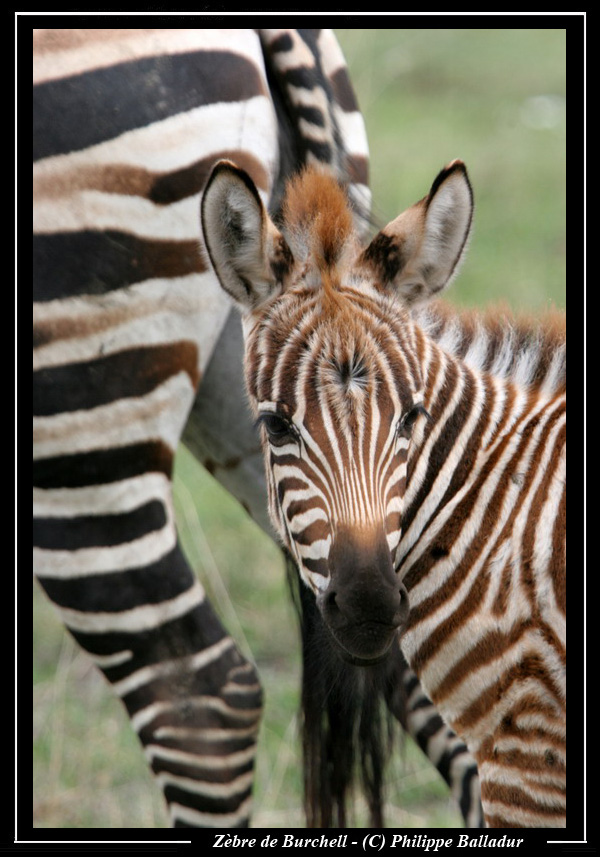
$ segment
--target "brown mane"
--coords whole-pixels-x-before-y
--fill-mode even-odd
[[[520,382],[532,387],[542,386],[551,376],[552,386],[547,392],[558,393],[566,390],[566,313],[554,307],[535,313],[531,311],[516,312],[505,303],[496,303],[482,309],[458,308],[438,299],[427,306],[415,308],[413,314],[415,319],[432,339],[443,344],[455,356],[462,358],[469,352],[468,365],[483,371],[490,371],[498,354],[509,342],[513,360],[506,362],[501,376],[510,379],[520,366]],[[478,352],[469,349],[474,340],[484,332],[486,345]],[[522,369],[526,361],[527,373]]]

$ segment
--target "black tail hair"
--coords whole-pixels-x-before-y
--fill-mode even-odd
[[[404,705],[401,689],[402,656],[396,642],[385,661],[374,666],[362,667],[351,665],[341,658],[319,612],[314,595],[300,579],[295,562],[286,552],[288,579],[300,620],[303,658],[302,685],[302,737],[304,761],[304,797],[307,828],[343,828],[347,826],[347,804],[352,792],[354,779],[359,775],[369,812],[370,827],[383,828],[384,782],[385,765],[390,756],[394,735],[394,722],[388,709],[398,718]]]

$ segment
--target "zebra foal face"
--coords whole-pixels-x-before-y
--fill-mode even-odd
[[[426,408],[419,337],[409,315],[410,305],[442,289],[450,279],[463,252],[471,222],[471,192],[463,164],[455,161],[438,175],[428,196],[398,217],[364,248],[359,243],[345,193],[329,175],[312,168],[290,183],[285,200],[281,230],[271,221],[249,176],[229,162],[220,162],[214,169],[202,200],[202,220],[205,242],[219,280],[241,309],[245,343],[245,373],[250,402],[261,429],[269,494],[270,515],[279,536],[295,558],[304,581],[314,592],[325,622],[344,656],[355,663],[373,663],[384,656],[407,617],[408,600],[395,559],[402,532],[402,507],[410,448],[423,425]]]

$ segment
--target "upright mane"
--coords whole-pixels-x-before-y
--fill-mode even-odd
[[[537,390],[547,395],[554,395],[566,390],[566,314],[558,309],[551,309],[537,315],[530,313],[517,314],[505,305],[494,305],[483,310],[457,309],[442,301],[436,301],[426,306],[418,306],[413,309],[413,317],[430,337],[446,350],[475,370],[488,372],[498,378],[512,381],[519,386]]]
[[[284,230],[295,259],[303,265],[309,264],[321,275],[324,289],[338,285],[340,271],[344,268],[350,249],[356,249],[358,241],[354,227],[354,217],[346,191],[333,176],[317,167],[308,167],[288,183],[283,209]]]

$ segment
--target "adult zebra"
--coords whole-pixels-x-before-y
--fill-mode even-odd
[[[240,417],[240,395],[221,396],[222,374],[239,365],[241,344],[235,324],[228,320],[229,306],[202,257],[196,238],[198,199],[207,174],[216,157],[235,157],[248,171],[272,211],[277,212],[284,177],[310,159],[322,162],[348,182],[359,230],[366,191],[366,143],[339,49],[330,31],[93,31],[64,30],[34,32],[34,541],[36,574],[75,638],[92,657],[122,699],[164,793],[174,826],[234,826],[248,823],[254,751],[261,704],[259,678],[221,625],[177,544],[171,495],[171,460],[185,425],[198,454],[222,459],[234,451],[238,466],[227,468],[227,485],[264,525],[265,487],[257,469],[253,426]],[[465,792],[464,815],[476,826],[478,801],[473,762],[431,713],[449,753],[435,749],[437,761],[456,791]],[[389,707],[416,735],[422,724],[422,701],[407,713],[394,696]]]
[[[205,242],[222,286],[242,310],[246,382],[254,414],[261,425],[272,522],[297,562],[302,578],[341,655],[352,664],[387,664],[400,636],[406,659],[449,724],[464,738],[479,766],[485,822],[488,827],[564,827],[566,818],[566,643],[565,624],[566,342],[563,316],[551,316],[537,323],[498,317],[461,316],[438,305],[421,309],[453,279],[472,226],[472,191],[463,162],[455,161],[439,173],[428,195],[393,221],[364,248],[355,232],[345,193],[331,176],[310,168],[288,185],[281,232],[269,219],[248,176],[228,161],[216,166],[203,197],[202,219]]]

